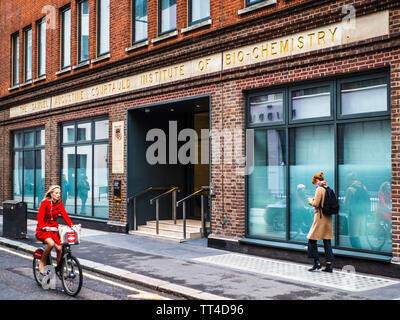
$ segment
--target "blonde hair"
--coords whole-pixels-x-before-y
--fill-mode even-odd
[[[317,179],[321,181],[324,181],[323,172],[318,172],[320,173],[315,174],[312,179],[312,184],[315,184]]]
[[[61,187],[58,185],[52,185],[45,194],[43,200],[41,201],[47,200],[51,201],[52,199],[51,195],[55,189],[59,188],[61,192]]]

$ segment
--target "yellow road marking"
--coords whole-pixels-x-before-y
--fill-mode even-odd
[[[170,299],[163,297],[159,295],[144,291],[125,285],[109,280],[105,279],[83,272],[83,275],[88,278],[99,281],[131,291],[136,292],[136,294],[134,294],[128,295],[129,298],[146,299],[151,300],[149,299],[156,300],[170,300]],[[0,247],[0,250],[3,251],[19,256],[23,258],[31,260],[32,259],[32,255],[27,255],[23,254],[4,248]]]

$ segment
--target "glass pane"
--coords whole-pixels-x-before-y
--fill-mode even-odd
[[[95,124],[95,138],[96,140],[103,139],[108,139],[109,135],[109,120],[102,120],[100,121],[96,121]]]
[[[108,185],[109,187],[108,166],[108,145],[104,144],[105,145],[94,145],[94,155],[95,153],[94,162],[94,216],[101,218],[108,218],[109,214],[108,205],[109,207]]]
[[[74,128],[75,128],[73,124],[71,125],[64,125],[63,128],[63,143],[67,143],[74,142],[75,140],[75,133]]]
[[[23,132],[18,132],[14,134],[14,148],[19,148],[23,147]]]
[[[36,151],[36,184],[35,189],[36,187],[35,205],[35,209],[38,209],[42,200],[44,196],[45,190],[45,150],[38,150],[40,151]]]
[[[295,120],[312,118],[327,117],[331,116],[331,107],[330,86],[324,86],[322,87],[310,88],[298,90],[292,92],[292,119]]]
[[[36,145],[44,145],[45,143],[45,129],[43,129],[39,131],[36,131]]]
[[[62,200],[65,208],[68,213],[75,214],[75,183],[76,179],[75,172],[75,147],[68,147],[63,149],[63,163],[61,184],[62,192]]]
[[[77,148],[77,210],[77,214],[84,215],[92,216],[92,189],[92,167],[93,163],[92,156],[92,146],[81,146]]]
[[[77,134],[77,141],[90,141],[91,139],[91,123],[80,123],[79,125],[78,123]]]
[[[386,78],[382,78],[378,79],[375,79],[359,81],[347,83],[341,85],[341,114],[343,115],[364,113],[371,112],[387,111],[387,82]]]
[[[14,155],[14,159],[13,180],[13,199],[16,200],[22,201],[22,194],[23,188],[22,184],[23,178],[23,152],[15,152]]]
[[[80,29],[80,61],[83,61],[89,59],[89,1],[87,0],[83,1],[80,5],[80,24],[81,22]]]
[[[108,0],[101,0],[100,5],[100,32],[99,51],[99,55],[109,52],[110,29],[110,1]]]
[[[63,34],[63,57],[62,68],[64,68],[70,66],[71,43],[71,10],[69,9],[63,13],[63,29],[64,27]]]
[[[249,120],[250,124],[267,123],[280,122],[284,121],[283,110],[283,93],[274,93],[261,96],[256,96],[250,97],[249,104],[250,102],[250,118]]]
[[[340,214],[339,218],[340,246],[354,248],[392,253],[391,220],[391,135],[390,120],[341,125],[338,127],[339,183]]]
[[[25,151],[24,154],[24,167],[23,165],[24,170],[23,175],[24,173],[24,196],[23,201],[27,203],[27,207],[33,209],[34,207],[34,170],[35,168],[34,163],[35,159],[35,155],[34,151]]]
[[[40,58],[39,63],[39,67],[38,74],[40,75],[44,75],[46,72],[46,22],[44,19],[44,21],[40,23],[40,40],[39,38],[40,44],[40,52],[39,56]]]
[[[176,30],[176,0],[160,0],[162,1],[161,22],[161,33],[172,30]]]
[[[19,84],[19,36],[15,36],[14,38],[13,36],[13,85],[15,85]]]
[[[311,182],[313,176],[320,171],[324,172],[324,177],[328,185],[334,190],[334,164],[335,157],[334,150],[334,130],[332,125],[326,126],[316,126],[292,129],[290,132],[291,149],[290,156],[290,240],[308,242],[307,235],[313,222],[314,216],[314,208],[308,204],[307,197],[314,198],[315,192],[315,187]]]
[[[35,132],[33,131],[31,132],[25,132],[24,135],[24,146],[27,147],[32,147],[34,146],[35,138]]]
[[[249,235],[254,236],[283,239],[286,239],[286,164],[285,143],[286,139],[284,130],[256,130],[254,138],[254,170],[249,176],[248,180],[249,192]]]
[[[32,30],[30,29],[25,32],[25,81],[28,81],[32,79]]]
[[[144,39],[147,39],[148,17],[147,19],[147,0],[136,0],[135,3],[135,37],[134,41],[137,42]]]
[[[204,19],[210,16],[210,1],[208,0],[192,0],[191,4],[192,6],[192,22],[193,22]]]

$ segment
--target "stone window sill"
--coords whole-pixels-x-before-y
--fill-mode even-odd
[[[87,66],[91,64],[91,62],[92,61],[89,60],[85,61],[76,65],[75,65],[71,68],[74,70]]]
[[[178,31],[176,29],[175,31],[168,33],[151,40],[151,41],[153,44],[158,42],[161,41],[174,37],[178,35]]]
[[[251,5],[243,9],[238,10],[238,15],[246,14],[247,13],[269,6],[277,3],[277,0],[269,0],[252,5]]]
[[[32,80],[28,80],[30,81],[25,82],[20,85],[20,88],[30,85],[33,83]]]
[[[36,83],[41,81],[46,80],[46,75],[42,75],[44,76],[41,76],[33,80],[33,83]]]
[[[124,50],[127,52],[129,52],[137,49],[140,48],[147,46],[148,46],[149,42],[147,41],[143,41],[136,43],[129,47]]]
[[[212,19],[209,19],[207,20],[188,27],[186,28],[181,29],[181,33],[183,34],[184,33],[190,32],[190,31],[198,29],[212,24]]]
[[[65,68],[56,72],[56,75],[60,75],[71,71],[72,70],[71,67],[66,67],[68,68]]]
[[[111,57],[110,53],[108,53],[91,60],[91,63],[94,64],[101,61],[109,59]]]
[[[9,93],[10,92],[16,90],[20,88],[20,85],[15,85],[15,86],[8,88]]]

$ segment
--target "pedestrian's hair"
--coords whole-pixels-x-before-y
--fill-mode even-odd
[[[315,184],[317,179],[321,181],[324,181],[323,172],[318,172],[320,173],[315,174],[312,179],[312,184]]]
[[[55,189],[59,188],[61,191],[61,187],[58,185],[52,185],[45,194],[43,200],[47,200],[51,201],[52,198],[51,195]]]

